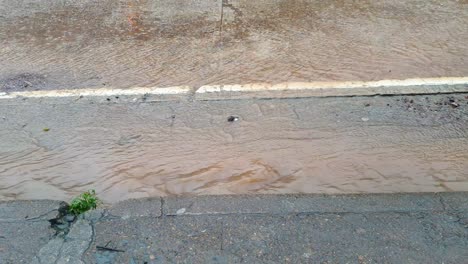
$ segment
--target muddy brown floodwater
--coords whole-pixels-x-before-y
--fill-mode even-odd
[[[81,99],[72,104],[66,103],[50,104],[30,99],[8,105],[0,103],[0,200],[33,198],[66,199],[92,188],[108,203],[129,198],[181,194],[302,193],[353,193],[400,192],[468,191],[468,94],[453,95],[293,99],[271,100],[241,100],[198,102],[124,103],[115,98],[97,104]]]
[[[66,199],[92,188],[108,203],[128,198],[180,194],[416,192],[423,191],[468,191],[468,129],[467,94],[433,96],[219,101],[181,101],[153,103],[130,103],[114,98],[97,103],[78,98],[71,104],[60,99],[4,101],[0,104],[0,199],[22,199],[35,198]],[[257,82],[364,81],[421,77],[468,76],[468,2],[464,0],[364,0],[360,1],[324,0],[99,0],[0,0],[0,92],[48,89],[187,85],[193,88],[208,84],[241,84]]]
[[[26,0],[20,1],[0,0],[0,89],[4,91],[21,90],[104,87],[160,86],[188,85],[195,88],[205,84],[240,84],[256,82],[342,81],[359,80],[401,79],[419,77],[468,76],[468,2],[464,0],[364,0],[360,1],[324,0],[205,0],[201,1],[179,0],[84,0],[64,1]]]

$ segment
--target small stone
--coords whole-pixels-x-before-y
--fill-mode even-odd
[[[460,107],[459,106],[459,104],[455,102],[451,102],[450,105],[454,108]]]
[[[67,224],[60,224],[56,225],[56,228],[60,230],[64,230],[69,228],[69,225]]]
[[[357,234],[362,234],[366,233],[366,230],[362,228],[358,228],[356,231]]]
[[[75,216],[71,214],[67,214],[64,218],[65,221],[69,222],[73,222],[75,220]]]
[[[186,208],[182,208],[176,211],[177,216],[178,215],[184,214],[186,212]]]

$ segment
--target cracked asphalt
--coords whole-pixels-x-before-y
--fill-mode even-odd
[[[89,212],[75,220],[67,234],[58,234],[50,225],[50,220],[58,216],[61,202],[44,200],[0,202],[0,263],[7,263],[463,263],[468,255],[468,192],[452,193],[377,194],[363,195],[295,195],[185,196],[126,200],[112,206]]]

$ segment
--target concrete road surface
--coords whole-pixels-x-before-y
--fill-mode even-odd
[[[19,201],[0,204],[0,263],[223,263],[463,263],[468,255],[468,193],[442,193],[431,194],[324,196],[317,195],[181,197],[157,198],[125,201],[108,208],[96,210],[77,219],[59,214],[60,201]]]

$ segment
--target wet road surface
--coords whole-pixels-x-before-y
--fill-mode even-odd
[[[76,102],[35,99],[3,101],[0,105],[0,199],[18,199],[37,198],[66,199],[88,189],[95,189],[106,202],[138,197],[180,194],[413,192],[428,191],[466,191],[468,187],[467,94],[433,96],[381,97],[222,101],[205,102],[188,100],[155,103],[125,102],[113,97],[98,103],[77,98]],[[468,2],[464,0],[437,1],[433,0],[361,1],[276,0],[271,1],[221,0],[187,1],[178,0],[18,1],[0,0],[0,92],[58,89],[187,85],[193,89],[209,84],[230,84],[326,81],[365,81],[421,77],[468,76]]]
[[[468,76],[468,2],[464,0],[439,1],[435,0],[360,1],[278,0],[271,1],[219,0],[190,1],[180,0],[130,0],[18,1],[0,0],[0,91],[76,88],[190,85],[195,88],[205,84],[240,84],[258,82],[288,82],[402,79],[417,77]]]
[[[129,198],[183,194],[294,193],[354,193],[466,191],[468,187],[468,94],[449,95],[289,99],[277,100],[178,101],[150,103],[124,103],[115,98],[96,103],[77,98],[74,103],[65,102],[47,103],[39,99],[14,100],[0,105],[0,199],[68,199],[85,190],[94,189],[106,202],[110,203]]]

